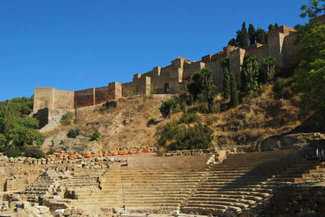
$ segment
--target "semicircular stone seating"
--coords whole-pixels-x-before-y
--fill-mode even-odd
[[[277,186],[294,182],[304,173],[316,167],[319,162],[303,160],[298,152],[287,150],[256,153],[231,154],[220,164],[207,165],[210,155],[197,156],[149,157],[133,157],[128,159],[128,166],[101,170],[94,170],[82,168],[75,168],[72,175],[67,178],[60,178],[52,174],[43,174],[31,187],[26,189],[26,192],[32,190],[39,191],[44,194],[48,191],[52,191],[53,181],[62,189],[68,189],[73,192],[73,196],[65,196],[56,200],[57,203],[63,203],[68,207],[87,209],[114,208],[125,209],[129,212],[171,213],[178,209],[184,213],[221,215],[230,212],[240,214],[253,210],[272,196],[272,189]]]
[[[302,159],[297,152],[289,151],[271,151],[273,152],[251,153],[231,155],[221,164],[211,167],[207,178],[203,181],[186,201],[184,201],[181,207],[181,211],[185,213],[192,213],[222,215],[227,212],[241,214],[241,213],[250,212],[270,198],[272,194],[272,189],[278,186],[294,182],[296,177],[300,177],[303,172],[315,166],[319,162],[315,161],[309,161]]]

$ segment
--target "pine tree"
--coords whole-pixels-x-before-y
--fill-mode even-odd
[[[254,27],[253,24],[249,24],[248,35],[250,43],[250,45],[251,45],[255,44],[256,40],[256,32]]]
[[[239,105],[238,91],[237,86],[236,77],[234,73],[232,72],[230,72],[230,84],[231,94],[231,98],[230,103],[231,107],[235,108],[236,107]]]
[[[224,69],[225,72],[223,82],[223,94],[225,99],[229,99],[231,90],[230,89],[230,76],[229,69],[227,68]]]

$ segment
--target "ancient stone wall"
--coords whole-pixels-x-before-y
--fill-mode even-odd
[[[69,91],[57,90],[55,88],[54,93],[54,105],[55,109],[73,109],[74,107],[74,93],[73,91]]]
[[[237,83],[240,84],[241,82],[241,75],[240,77],[241,70],[241,66],[243,63],[244,58],[245,56],[246,50],[239,48],[230,53],[229,62],[230,67],[230,71],[234,73],[236,75]]]
[[[48,108],[49,109],[67,109],[85,107],[121,97],[126,97],[134,95],[145,95],[154,94],[175,93],[179,89],[179,85],[189,81],[193,73],[200,70],[205,67],[209,68],[212,72],[213,78],[218,90],[222,90],[224,73],[220,63],[225,58],[229,58],[230,71],[235,73],[239,85],[241,81],[240,75],[242,64],[245,56],[256,56],[260,64],[264,58],[273,57],[276,59],[276,66],[281,70],[289,70],[296,66],[300,59],[299,48],[295,43],[296,37],[296,30],[286,26],[281,26],[270,31],[268,35],[268,44],[263,45],[259,44],[253,45],[245,49],[239,48],[232,46],[227,46],[221,51],[215,54],[210,54],[202,57],[200,61],[191,61],[183,57],[179,57],[170,62],[172,64],[164,67],[157,66],[150,71],[143,74],[135,74],[132,82],[125,83],[121,84],[116,82],[112,83],[105,87],[94,88],[72,92],[68,91],[55,90],[54,88],[35,88],[34,99],[34,114],[40,109]],[[316,20],[325,23],[325,15],[318,18]]]
[[[122,86],[122,95],[126,97],[136,95],[136,92],[137,88],[136,83],[132,82],[127,82],[129,83],[123,83]]]
[[[33,114],[37,113],[38,110],[46,108],[51,109],[55,108],[54,107],[54,88],[35,88],[34,93]]]
[[[75,97],[74,102],[75,108],[78,108],[93,105],[95,104],[94,94],[95,90],[94,88],[90,88],[90,89],[81,90],[77,91],[75,91]]]
[[[245,56],[256,56],[259,63],[261,64],[263,59],[269,57],[268,52],[268,46],[266,45],[260,44],[256,44],[247,48],[246,51]]]
[[[276,60],[276,64],[278,68],[283,68],[286,63],[285,62],[283,56],[284,58],[284,52],[283,47],[284,41],[287,36],[296,32],[296,30],[292,28],[286,26],[282,26],[269,31],[268,36],[268,50],[269,48],[268,56],[274,57]]]

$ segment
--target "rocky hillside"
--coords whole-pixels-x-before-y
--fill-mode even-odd
[[[159,109],[162,101],[172,97],[171,95],[153,95],[155,96],[145,97],[141,96],[118,99],[116,108],[105,108],[101,105],[94,107],[90,107],[81,109],[74,114],[71,123],[65,126],[59,126],[52,129],[42,132],[45,137],[45,141],[42,147],[43,151],[48,151],[51,147],[57,150],[69,150],[82,152],[85,151],[111,150],[120,147],[138,147],[150,145],[151,146],[155,144],[155,142],[152,138],[156,133],[156,126],[162,119]],[[101,141],[90,141],[92,135],[97,129],[101,135]],[[68,138],[67,134],[71,130],[75,130],[79,128],[79,135],[75,138]]]
[[[321,133],[300,132],[296,132],[312,114],[308,113],[301,108],[299,96],[281,98],[274,90],[273,84],[268,84],[266,87],[264,92],[259,97],[253,98],[246,97],[241,104],[237,108],[228,110],[228,111],[212,115],[206,116],[206,121],[209,120],[213,123],[211,126],[214,130],[215,142],[215,146],[224,147],[238,145],[247,145],[252,147],[252,149],[263,150],[286,148],[296,145],[302,145],[312,140],[325,138]]]
[[[109,150],[126,147],[156,146],[165,125],[170,121],[179,119],[183,112],[173,113],[170,118],[163,119],[159,110],[162,101],[174,96],[168,95],[154,95],[149,97],[140,96],[128,98],[119,99],[117,103],[117,108],[103,109],[102,105],[78,110],[74,117],[76,121],[72,121],[70,125],[57,127],[53,129],[43,132],[45,139],[43,150],[47,151],[52,147],[56,150],[88,151]],[[213,144],[219,148],[227,148],[240,145],[246,145],[255,150],[258,149],[264,150],[284,148],[293,144],[301,144],[311,140],[322,138],[323,135],[311,133],[295,132],[304,122],[310,115],[303,111],[299,106],[299,97],[297,96],[285,99],[278,96],[274,89],[273,84],[269,84],[265,86],[265,91],[259,96],[255,98],[246,97],[243,101],[237,108],[214,114],[200,115],[202,122],[208,123],[214,131],[214,139]],[[101,135],[101,141],[89,141],[92,135],[97,129]],[[79,129],[80,133],[76,138],[67,138],[68,131]]]

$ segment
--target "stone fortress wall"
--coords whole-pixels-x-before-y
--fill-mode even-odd
[[[193,73],[205,67],[210,69],[213,74],[214,81],[218,89],[221,90],[223,85],[223,79],[224,73],[220,63],[225,58],[229,58],[230,70],[235,73],[238,83],[240,83],[240,78],[241,66],[245,56],[256,56],[260,64],[262,59],[268,57],[274,57],[276,60],[276,67],[280,70],[287,70],[292,68],[298,64],[300,57],[299,47],[295,44],[296,36],[296,30],[286,26],[282,26],[271,30],[268,34],[268,44],[255,44],[245,49],[232,46],[227,46],[220,52],[212,55],[210,54],[202,57],[200,61],[191,61],[183,57],[179,57],[172,61],[170,65],[165,67],[157,66],[150,71],[143,74],[134,74],[132,82],[124,83],[113,82],[105,87],[93,88],[76,91],[67,91],[57,90],[53,88],[35,88],[34,97],[34,113],[38,113],[38,110],[46,108],[50,110],[57,109],[74,109],[97,104],[122,97],[128,97],[134,95],[139,95],[162,94],[175,93],[181,84],[189,80]],[[325,15],[316,18],[323,23],[325,23]]]

